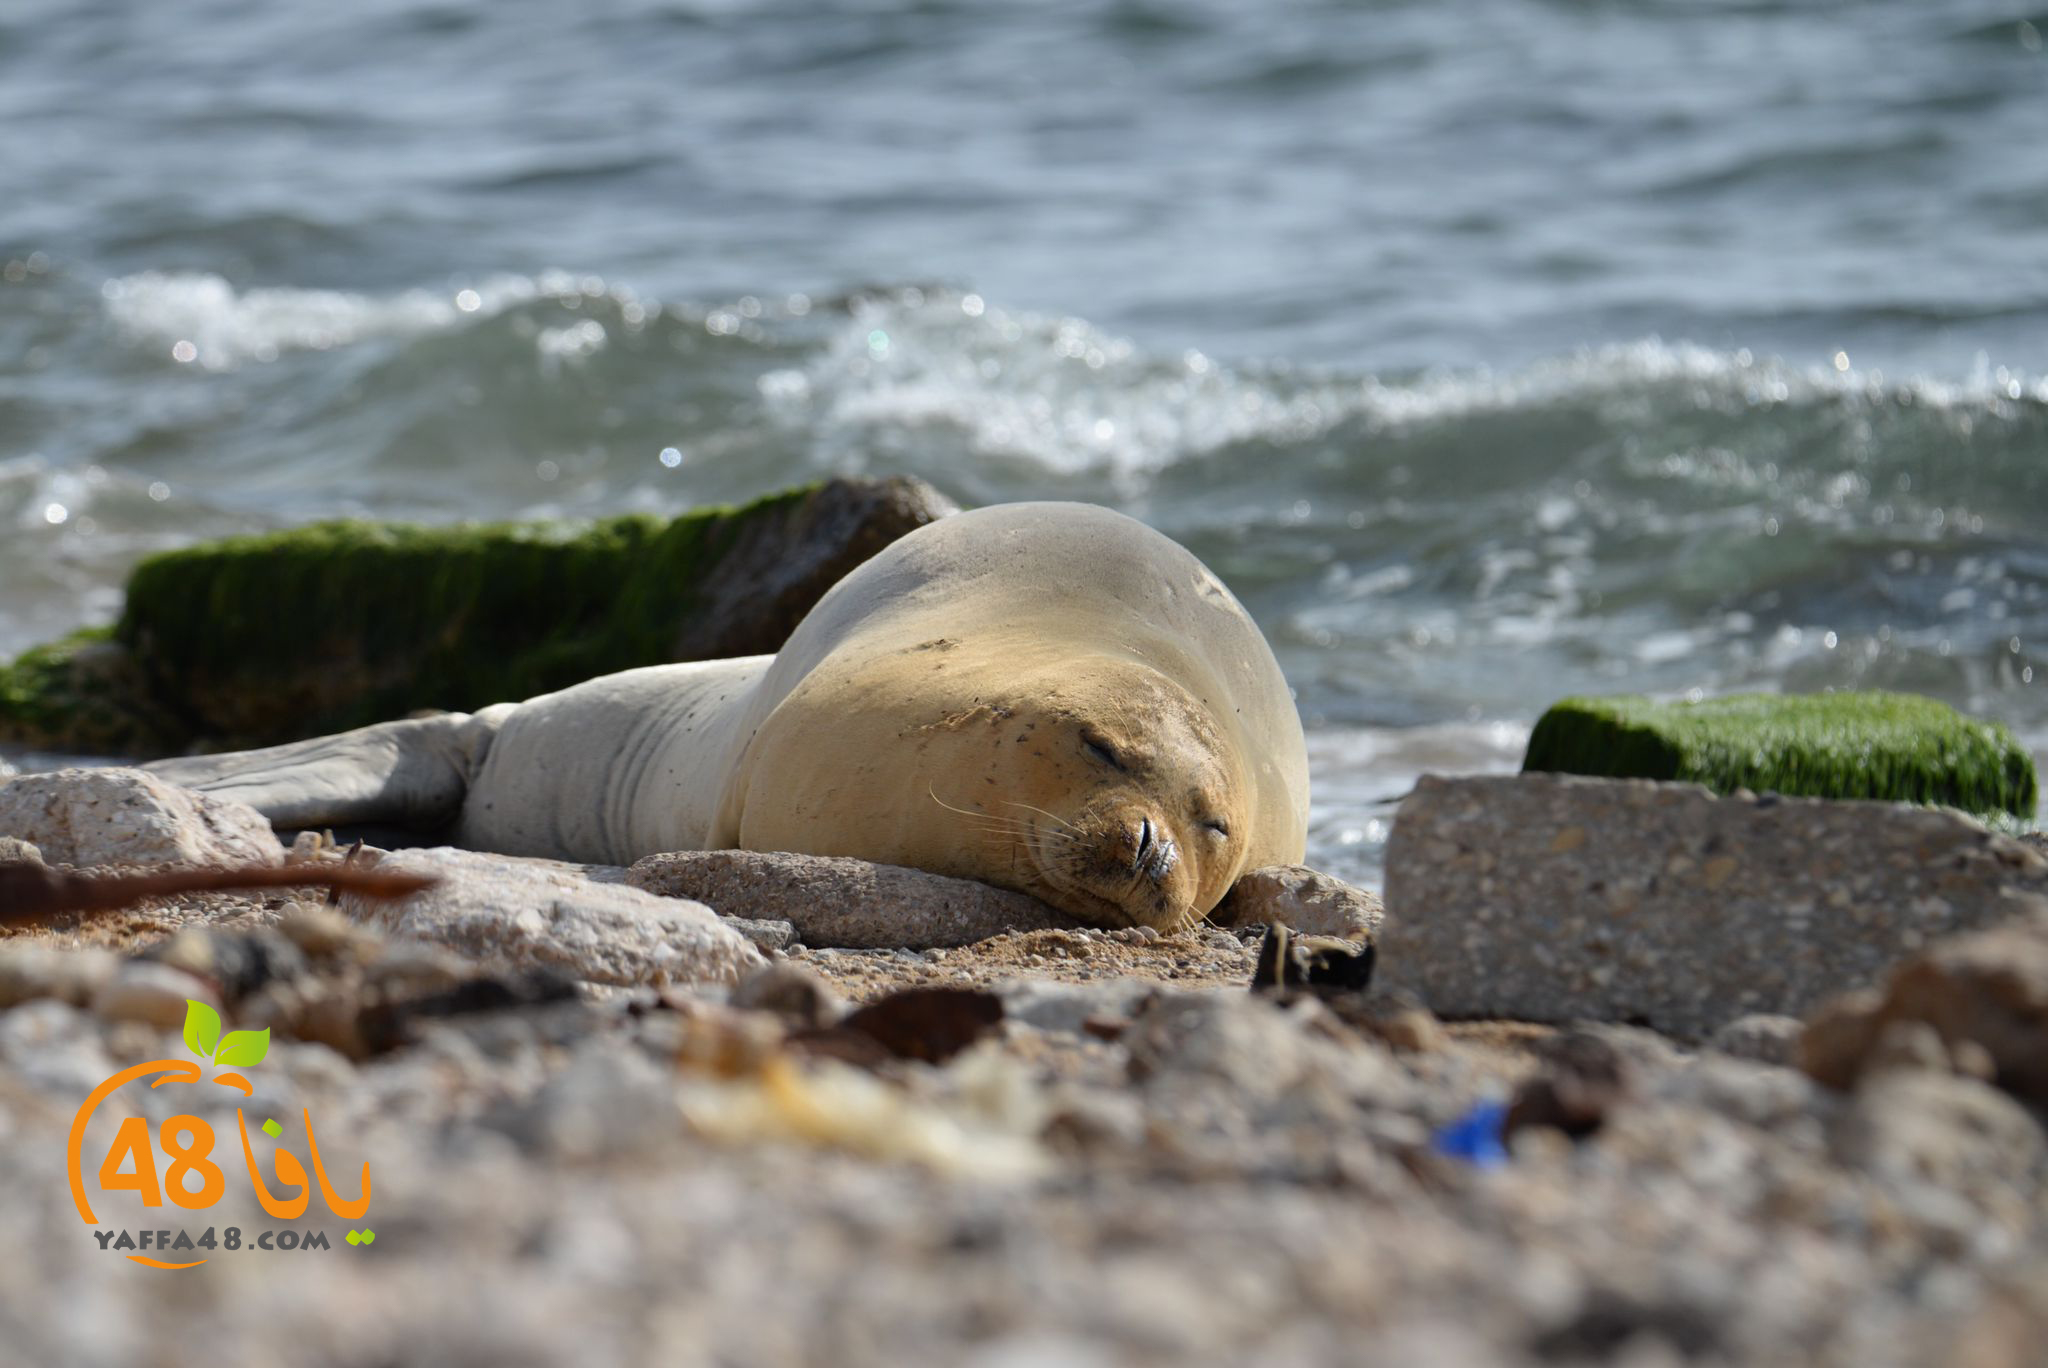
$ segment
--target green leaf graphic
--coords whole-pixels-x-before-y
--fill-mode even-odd
[[[183,1031],[184,1041],[193,1052],[202,1058],[211,1057],[222,1032],[221,1018],[213,1008],[197,1000],[187,999],[187,1011]]]
[[[266,1057],[271,1032],[266,1028],[260,1031],[238,1031],[229,1033],[221,1043],[215,1062],[222,1066],[247,1066],[259,1063]]]

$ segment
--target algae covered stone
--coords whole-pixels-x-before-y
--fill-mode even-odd
[[[38,649],[0,669],[0,738],[54,748],[145,756],[201,746],[249,747],[337,731],[426,709],[466,710],[555,690],[598,675],[644,665],[773,651],[830,585],[895,538],[953,509],[943,495],[912,479],[833,479],[736,506],[697,509],[673,518],[635,513],[582,524],[540,523],[434,526],[347,520],[213,542],[149,557],[133,571],[118,626]]]
[[[1532,731],[1523,771],[1697,782],[1724,794],[1739,788],[1815,797],[1889,800],[1950,806],[1975,813],[2006,812],[2031,818],[2038,802],[2033,760],[2001,725],[1972,719],[1930,698],[1876,691],[1810,695],[1737,695],[1695,702],[1657,702],[1638,696],[1566,699],[1550,707]]]
[[[152,698],[132,653],[114,639],[110,628],[88,628],[26,651],[9,663],[0,663],[0,739],[40,749],[83,753],[140,755],[176,747],[186,733],[185,725]]]

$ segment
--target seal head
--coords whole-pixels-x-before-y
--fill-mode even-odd
[[[1263,638],[1235,598],[1185,549],[1125,516],[1083,505],[1008,505],[955,516],[906,537],[834,589],[778,657],[763,688],[771,694],[785,665],[800,675],[753,732],[731,800],[732,843],[745,848],[856,855],[1017,888],[1092,924],[1176,930],[1205,916],[1245,869],[1301,859],[1307,814],[1306,751],[1291,698]]]

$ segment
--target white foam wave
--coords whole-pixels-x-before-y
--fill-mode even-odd
[[[1928,409],[1999,413],[2020,402],[2048,403],[2048,380],[1980,362],[1972,376],[1952,381],[1857,370],[1842,353],[1812,365],[1655,339],[1586,349],[1511,372],[1447,371],[1393,378],[1348,376],[1276,366],[1229,367],[1193,351],[1176,358],[1148,354],[1080,319],[1006,313],[971,295],[908,291],[864,303],[806,366],[769,372],[758,387],[771,412],[791,421],[874,435],[936,427],[965,434],[977,455],[1023,459],[1062,473],[1105,473],[1132,479],[1245,442],[1310,442],[1343,423],[1367,437],[1469,417],[1565,405],[1639,401],[1647,389],[1674,391],[1697,408],[1758,408],[1842,400],[1917,405]]]
[[[520,302],[555,292],[556,283],[545,277],[500,276],[471,287],[442,291],[415,289],[380,296],[341,291],[267,286],[240,290],[216,274],[151,272],[107,280],[101,290],[109,316],[138,345],[163,347],[176,362],[226,370],[251,361],[268,362],[290,351],[327,350],[373,338],[410,336],[451,329],[470,319],[491,315]]]

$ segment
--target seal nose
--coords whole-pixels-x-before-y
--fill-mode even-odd
[[[1171,870],[1177,858],[1177,849],[1171,838],[1167,836],[1147,817],[1141,817],[1134,830],[1134,854],[1132,872],[1157,882],[1164,879]]]

